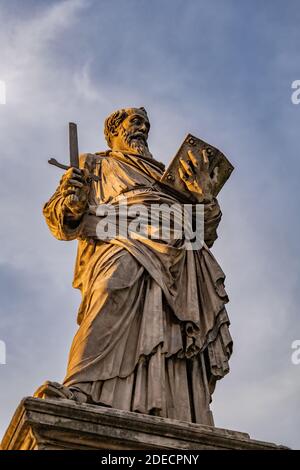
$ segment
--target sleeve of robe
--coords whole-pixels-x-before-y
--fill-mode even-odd
[[[217,231],[218,226],[221,220],[222,214],[220,207],[216,198],[214,198],[212,202],[208,204],[205,204],[204,213],[204,239],[207,246],[211,248],[216,239],[218,238]]]
[[[72,217],[68,216],[68,210],[65,204],[65,199],[62,194],[60,184],[55,192],[49,200],[50,201],[46,202],[43,208],[43,214],[45,218],[47,224],[51,232],[58,240],[62,240],[66,241],[73,240],[79,238],[82,226],[82,219],[76,221],[72,220]],[[85,164],[86,154],[80,155],[80,168],[83,168]]]

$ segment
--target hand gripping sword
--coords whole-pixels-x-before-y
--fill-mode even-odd
[[[56,166],[62,169],[67,170],[72,167],[79,169],[79,158],[78,143],[77,124],[70,122],[69,125],[69,138],[70,160],[70,166],[65,165],[60,163],[54,158],[50,158],[48,161],[49,164]],[[99,181],[99,179],[96,175],[90,174],[87,180],[89,183],[93,180],[95,181]]]

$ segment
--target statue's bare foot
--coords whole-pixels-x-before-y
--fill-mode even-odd
[[[87,397],[81,392],[76,390],[72,390],[69,388],[57,382],[46,381],[45,383],[38,388],[35,392],[33,396],[37,398],[48,399],[66,399],[84,403],[87,401]]]

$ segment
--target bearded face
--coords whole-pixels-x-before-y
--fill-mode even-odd
[[[143,113],[137,111],[129,115],[123,120],[119,126],[118,131],[118,135],[113,138],[112,144],[112,148],[115,150],[143,155],[145,156],[149,155],[149,151],[147,142],[150,125],[147,116]]]

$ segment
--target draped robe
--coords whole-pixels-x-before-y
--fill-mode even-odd
[[[116,204],[125,198],[128,206],[139,203],[149,205],[153,203],[179,203],[175,196],[164,189],[159,181],[163,171],[163,165],[150,158],[110,151],[97,154],[86,154],[81,156],[80,165],[99,177],[99,182],[92,181],[89,196],[89,207],[79,223],[75,224],[66,217],[66,207],[59,187],[44,207],[43,213],[53,235],[60,240],[78,240],[78,250],[72,287],[81,289],[82,299],[78,314],[79,327],[72,343],[64,385],[81,391],[95,404],[204,424],[214,425],[209,406],[216,381],[224,376],[229,370],[228,361],[231,354],[232,342],[229,330],[229,321],[225,307],[228,299],[224,286],[225,276],[209,248],[217,236],[216,229],[221,217],[221,213],[217,201],[205,211],[205,244],[198,250],[187,250],[183,243],[170,243],[139,237],[125,239],[116,237],[108,240],[100,240],[93,236],[99,218],[93,208],[105,203]]]

